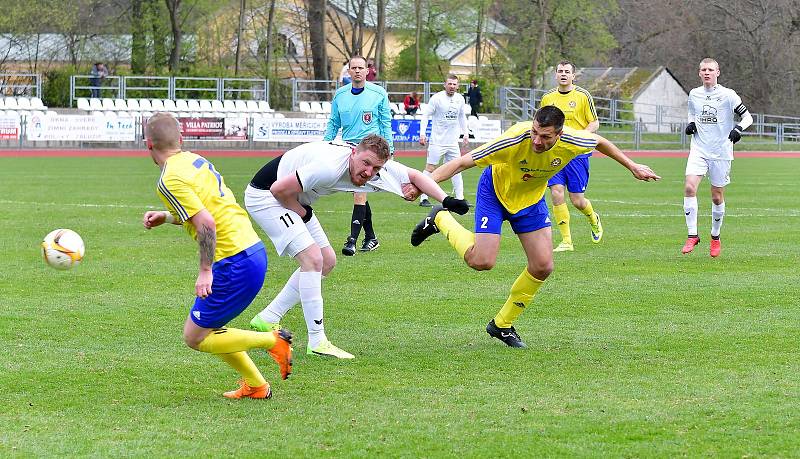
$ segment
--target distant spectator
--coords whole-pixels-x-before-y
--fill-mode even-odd
[[[351,83],[352,81],[349,70],[349,62],[345,61],[341,70],[338,80],[340,86],[346,85]]]
[[[369,59],[367,65],[367,70],[366,81],[375,81],[377,77],[377,72],[373,59]]]
[[[416,114],[420,107],[419,99],[416,92],[412,92],[404,98],[404,107],[407,114],[412,115]]]
[[[91,98],[99,98],[101,95],[101,88],[103,81],[108,75],[108,70],[102,62],[98,62],[93,65],[90,73],[91,75],[90,81],[91,89]]]
[[[467,95],[468,102],[472,109],[472,115],[478,116],[478,110],[482,103],[482,95],[477,80],[472,80],[469,88],[466,95]]]

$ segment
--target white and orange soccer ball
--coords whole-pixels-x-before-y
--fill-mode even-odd
[[[46,235],[41,244],[43,258],[48,265],[59,270],[67,270],[77,265],[82,261],[85,251],[84,243],[81,237],[74,231],[67,229],[57,229]]]

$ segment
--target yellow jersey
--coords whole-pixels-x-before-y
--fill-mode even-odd
[[[195,241],[197,238],[196,229],[189,219],[205,208],[214,218],[216,225],[216,247],[214,262],[236,254],[260,241],[245,210],[238,205],[232,191],[226,186],[222,177],[208,160],[194,153],[183,151],[167,158],[157,185],[157,193],[169,212],[181,223]]]
[[[531,138],[532,120],[515,124],[496,139],[477,148],[470,153],[477,166],[483,167],[491,165],[495,192],[499,200],[509,212],[515,213],[541,200],[547,187],[548,180],[574,158],[591,151],[596,147],[599,138],[591,132],[564,127],[560,137],[552,148],[542,153],[534,152]]]
[[[564,113],[565,117],[564,125],[571,128],[581,130],[586,128],[590,122],[597,120],[597,116],[592,96],[588,91],[579,86],[575,86],[572,90],[567,93],[562,93],[556,88],[549,91],[544,94],[540,103],[540,107],[552,105],[557,107]]]

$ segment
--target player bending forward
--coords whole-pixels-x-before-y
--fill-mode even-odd
[[[564,127],[564,113],[556,106],[545,106],[536,111],[533,121],[515,124],[497,139],[437,168],[431,176],[437,183],[474,166],[485,166],[478,183],[475,213],[475,234],[464,228],[447,212],[437,205],[415,228],[411,237],[411,244],[416,246],[435,233],[442,232],[452,246],[470,267],[476,270],[488,270],[494,267],[499,249],[502,223],[507,220],[518,237],[527,257],[527,266],[513,283],[509,296],[495,318],[488,323],[486,330],[489,335],[512,347],[527,347],[512,325],[526,307],[531,304],[536,293],[553,270],[551,226],[544,195],[549,179],[572,159],[595,149],[617,161],[632,172],[635,178],[645,181],[661,179],[647,166],[635,163],[608,140],[592,133]]]
[[[278,254],[295,258],[299,266],[273,301],[249,322],[252,328],[262,331],[278,329],[282,317],[297,303],[301,303],[309,335],[306,353],[348,359],[355,357],[351,354],[333,345],[326,337],[323,321],[323,298],[321,292],[322,277],[327,276],[337,263],[335,253],[311,206],[319,197],[337,192],[362,192],[389,191],[410,200],[416,199],[420,190],[442,203],[449,210],[462,215],[468,211],[467,201],[451,198],[430,178],[418,171],[391,160],[388,143],[380,136],[371,133],[356,146],[332,142],[313,142],[296,147],[265,165],[253,178],[245,193],[245,204],[249,213],[270,238]]]

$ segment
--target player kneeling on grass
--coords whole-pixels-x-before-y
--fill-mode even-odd
[[[502,222],[507,219],[520,240],[527,257],[527,266],[512,285],[509,297],[495,317],[486,327],[486,333],[512,347],[527,347],[512,325],[527,306],[531,304],[536,293],[553,269],[551,226],[546,203],[543,198],[549,179],[572,159],[595,149],[617,161],[632,172],[635,178],[645,181],[661,179],[647,166],[635,163],[608,140],[592,133],[563,126],[565,117],[561,110],[553,106],[545,106],[536,111],[533,122],[517,123],[497,139],[437,168],[431,176],[437,183],[446,180],[455,174],[476,166],[486,166],[478,182],[475,212],[475,233],[470,232],[460,225],[449,213],[437,205],[415,228],[411,237],[412,245],[417,246],[433,234],[443,232],[448,241],[469,266],[476,270],[488,270],[494,267],[499,249]]]
[[[279,328],[279,323],[285,314],[299,302],[302,306],[309,335],[307,353],[349,359],[355,356],[331,344],[326,336],[323,321],[322,277],[328,275],[336,263],[336,255],[311,206],[319,197],[337,192],[362,192],[389,191],[410,200],[416,199],[420,190],[443,203],[448,210],[461,214],[468,212],[467,202],[449,197],[431,178],[390,159],[388,142],[380,136],[373,134],[367,136],[357,145],[333,142],[313,142],[296,147],[265,165],[253,178],[245,193],[245,206],[252,217],[269,236],[279,255],[294,257],[299,266],[273,301],[250,322],[253,329],[266,331]]]
[[[143,217],[143,225],[147,230],[166,223],[182,225],[197,242],[199,247],[200,268],[195,287],[196,299],[184,326],[184,341],[193,349],[217,355],[239,373],[243,379],[239,389],[224,393],[227,398],[271,398],[272,392],[269,384],[246,352],[254,348],[264,348],[279,365],[282,378],[286,379],[291,372],[291,333],[285,330],[277,330],[266,333],[224,327],[229,321],[237,316],[251,303],[262,287],[267,267],[267,257],[263,244],[255,232],[245,211],[238,205],[232,192],[225,184],[223,178],[206,159],[193,153],[181,150],[182,140],[177,120],[168,114],[159,113],[149,119],[146,126],[147,145],[153,160],[162,170],[157,186],[157,193],[168,211],[146,211]]]

